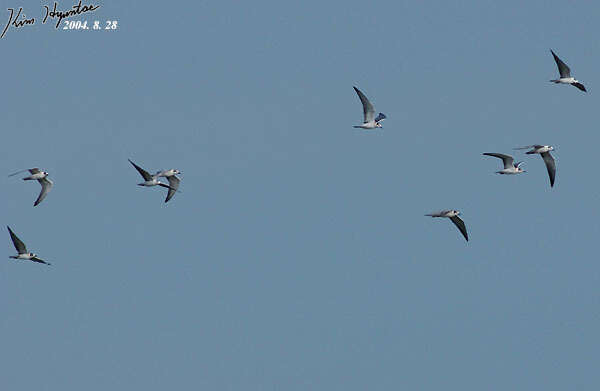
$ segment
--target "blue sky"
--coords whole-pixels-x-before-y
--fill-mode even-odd
[[[165,2],[102,2],[100,10],[73,20],[119,20],[117,31],[65,31],[40,24],[9,32],[0,42],[3,53],[2,112],[3,221],[53,267],[9,260],[15,249],[5,231],[5,262],[0,263],[2,385],[10,390],[152,390],[182,388],[225,390],[309,390],[417,389],[422,390],[597,389],[600,267],[597,258],[599,184],[594,180],[598,137],[596,87],[600,85],[599,5],[570,2],[564,15],[565,2],[370,2],[352,2],[189,2],[170,9]],[[136,187],[140,179],[127,158],[150,170],[177,168],[183,172],[181,191],[166,205],[163,190]],[[36,165],[49,171],[55,186],[42,205],[32,208],[40,186],[6,175]],[[382,130],[366,132],[351,127],[363,119],[354,84],[388,117]],[[542,160],[511,148],[536,143],[555,145],[558,177],[552,190]],[[526,163],[526,175],[496,176],[500,161],[480,155],[484,152],[512,153]],[[553,48],[590,92],[547,82],[558,74],[549,49]],[[422,216],[445,207],[461,210],[472,240],[467,244],[449,221]],[[24,1],[2,6],[24,7],[31,14],[43,14],[40,2]],[[9,15],[0,9],[0,24]]]

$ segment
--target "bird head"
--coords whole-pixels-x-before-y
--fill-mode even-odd
[[[376,125],[377,128],[382,128],[382,126],[380,122],[377,122]]]

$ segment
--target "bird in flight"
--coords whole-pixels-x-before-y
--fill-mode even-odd
[[[156,177],[166,177],[169,183],[170,188],[169,189],[167,195],[165,199],[165,203],[169,201],[174,195],[178,188],[180,183],[180,179],[176,175],[182,173],[178,170],[174,169],[167,170],[156,172]]]
[[[583,84],[582,84],[577,80],[571,76],[570,69],[551,49],[551,52],[557,65],[559,71],[560,77],[559,79],[551,80],[549,81],[556,83],[569,84],[574,86],[583,92],[587,92]]]
[[[25,244],[16,236],[9,226],[7,226],[10,236],[16,250],[17,250],[18,254],[17,256],[10,256],[10,258],[15,259],[31,260],[32,261],[48,265],[52,265],[50,263],[38,258],[36,254],[27,251]]]
[[[376,112],[374,107],[364,94],[357,88],[353,87],[362,103],[363,109],[363,113],[364,117],[363,124],[359,125],[355,125],[354,128],[371,129],[378,128],[382,128],[381,121],[387,118],[383,113],[379,113],[376,118],[375,115]]]
[[[459,230],[468,243],[468,235],[466,227],[464,221],[458,217],[460,214],[460,212],[456,210],[442,210],[444,211],[429,213],[424,216],[437,217],[442,217],[449,218]]]
[[[9,175],[9,176],[13,176],[26,171],[29,171],[31,175],[22,179],[26,181],[31,180],[37,180],[41,186],[41,191],[33,205],[36,206],[42,202],[48,193],[51,189],[54,183],[48,179],[48,172],[42,171],[38,168],[32,168],[19,171]]]
[[[549,177],[551,187],[553,187],[555,180],[556,168],[554,159],[549,152],[554,150],[553,146],[545,145],[532,145],[528,146],[525,146],[514,149],[519,150],[532,148],[531,150],[526,152],[526,154],[540,154],[546,166]]]
[[[512,156],[498,153],[483,153],[483,155],[495,157],[502,159],[504,166],[505,167],[501,170],[495,173],[510,175],[525,172],[520,166],[524,163],[519,161],[516,165]]]
[[[172,196],[171,192],[175,193],[178,189],[171,186],[163,183],[158,180],[158,174],[154,175],[149,174],[148,172],[130,160],[128,161],[133,165],[143,178],[144,182],[137,184],[140,186],[148,187],[159,186],[164,187],[169,189],[165,202],[167,202]],[[178,187],[178,182],[177,185]]]

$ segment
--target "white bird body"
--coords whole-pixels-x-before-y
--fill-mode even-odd
[[[154,175],[157,177],[167,177],[167,178],[181,173],[179,170],[175,169],[171,169],[169,170],[159,171]]]
[[[139,186],[151,187],[154,186],[160,186],[162,183],[157,178],[153,177],[152,179],[141,183],[138,183]]]
[[[36,255],[36,254],[31,253],[28,253],[24,254],[19,254],[16,256],[10,256],[10,258],[14,259],[18,259],[29,260],[37,256]]]
[[[456,210],[442,210],[444,211],[435,212],[428,214],[425,216],[436,217],[446,217],[448,218],[460,215],[460,212]]]
[[[526,154],[540,154],[552,151],[555,149],[552,146],[548,145],[531,145],[529,146],[521,147],[515,149],[525,149],[532,148],[531,150],[526,152]]]
[[[557,84],[561,83],[564,84],[571,84],[576,83],[579,81],[572,77],[568,77],[564,78],[561,78],[553,80],[550,81],[553,82]]]
[[[523,170],[516,167],[512,167],[510,168],[503,169],[501,170],[496,172],[496,173],[506,175],[513,175],[518,174],[524,172]]]
[[[37,180],[45,178],[50,174],[47,172],[38,172],[22,179],[26,181],[29,180]]]
[[[353,127],[357,128],[368,129],[382,128],[381,124],[378,123],[374,121],[371,121],[371,122],[360,124],[362,125],[356,125]]]

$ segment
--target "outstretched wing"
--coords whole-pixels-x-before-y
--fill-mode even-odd
[[[588,92],[587,91],[584,86],[584,85],[578,82],[579,83],[572,83],[571,85],[575,86],[575,87],[584,92]]]
[[[450,217],[450,219],[456,226],[462,234],[466,240],[466,241],[470,240],[468,239],[468,235],[465,224],[458,216],[452,216],[454,217]]]
[[[538,149],[544,146],[540,145],[527,145],[529,146],[525,146],[514,148],[512,149],[516,150],[520,150],[532,148]]]
[[[385,114],[381,113],[380,112],[376,118],[375,117],[375,122],[377,122],[377,123],[387,118]]]
[[[143,178],[145,181],[149,181],[152,180],[152,176],[146,171],[134,163],[129,159],[128,159],[131,164],[133,165]]]
[[[355,87],[353,87],[360,99],[363,107],[364,123],[367,123],[373,121],[375,116],[375,111],[374,107],[367,98],[360,90]]]
[[[551,187],[553,187],[555,179],[555,173],[556,171],[555,162],[553,158],[549,152],[545,152],[541,154],[541,155],[543,159],[546,166],[550,181]]]
[[[433,212],[425,215],[425,216],[436,217],[444,217],[448,211],[449,210],[441,210],[443,211]]]
[[[169,187],[167,195],[165,201],[165,203],[169,201],[173,196],[176,192],[178,188],[181,180],[174,175],[172,176],[167,177],[169,183]]]
[[[10,236],[15,248],[19,254],[24,254],[28,252],[25,245],[14,233],[10,228],[11,227],[7,226]]]
[[[566,78],[571,77],[570,74],[570,68],[554,53],[552,49],[551,48],[551,52],[558,67],[561,79],[562,78]]]
[[[512,156],[498,153],[483,153],[483,155],[495,157],[499,158],[503,160],[504,168],[512,168],[514,163],[514,160]]]
[[[18,171],[9,175],[9,177],[19,174],[23,172],[28,171],[32,174],[34,174],[40,172],[39,169],[40,168],[33,168],[31,169],[26,169]]]
[[[47,178],[40,178],[42,179],[38,179],[38,181],[41,185],[42,187],[39,195],[37,199],[34,204],[34,206],[36,206],[43,201],[47,194],[51,189],[53,185],[53,182]]]
[[[40,258],[38,258],[37,256],[30,259],[30,260],[38,263],[42,263],[47,265],[51,265],[51,263],[45,261]]]

